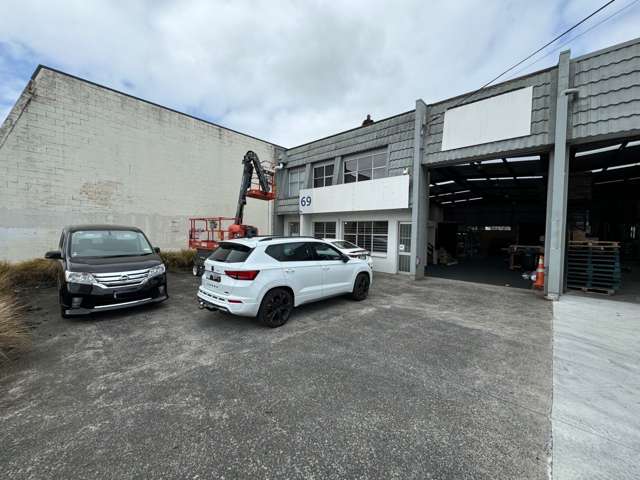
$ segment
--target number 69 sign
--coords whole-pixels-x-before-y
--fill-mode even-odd
[[[302,207],[306,207],[311,205],[312,200],[310,196],[306,195],[307,196],[301,196],[300,199],[300,206]]]

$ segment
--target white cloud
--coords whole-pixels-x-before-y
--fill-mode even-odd
[[[479,0],[427,2],[415,0],[403,2],[366,1],[334,2],[259,1],[255,2],[168,1],[50,2],[19,0],[4,2],[0,25],[0,41],[13,50],[29,51],[32,64],[43,63],[171,107],[205,117],[222,124],[284,145],[291,146],[359,125],[368,112],[376,119],[412,109],[418,97],[432,102],[475,89],[599,5],[602,0],[583,0],[560,4],[554,0],[531,2],[524,0],[500,3]],[[637,32],[640,16],[637,6],[582,37],[571,47],[575,55],[632,38]],[[558,61],[555,53],[532,68],[539,69]],[[0,73],[10,76],[11,65],[2,65],[0,49]],[[613,4],[600,18],[625,5]],[[23,73],[12,78],[20,81],[19,91],[26,81]]]

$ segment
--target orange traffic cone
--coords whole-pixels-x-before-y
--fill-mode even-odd
[[[544,266],[544,256],[540,255],[538,260],[538,264],[536,272],[536,278],[532,288],[536,289],[540,289],[540,290],[544,289],[544,277],[545,273]]]

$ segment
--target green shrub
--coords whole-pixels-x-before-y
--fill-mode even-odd
[[[10,353],[25,351],[31,346],[31,339],[29,330],[24,324],[23,320],[24,314],[24,308],[20,306],[13,296],[5,293],[0,293],[0,362],[9,358]]]
[[[172,271],[189,270],[192,268],[196,254],[196,250],[183,249],[178,251],[161,251],[160,255],[168,270]]]

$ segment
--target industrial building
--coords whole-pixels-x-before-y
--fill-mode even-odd
[[[558,65],[429,105],[418,99],[413,110],[287,149],[43,66],[38,68],[0,130],[0,259],[19,259],[37,256],[55,244],[62,224],[95,222],[132,224],[142,228],[162,248],[185,247],[188,216],[234,214],[243,156],[248,149],[281,167],[276,174],[277,197],[274,203],[249,201],[246,220],[266,233],[344,238],[372,252],[375,270],[421,277],[428,275],[528,287],[521,274],[535,269],[538,255],[544,253],[545,292],[552,299],[574,286],[611,293],[640,287],[640,38],[573,59],[569,51],[559,54]]]
[[[134,225],[144,230],[154,244],[164,249],[187,248],[188,216],[234,216],[243,168],[242,159],[247,150],[254,150],[263,161],[275,162],[280,148],[273,144],[111,89],[41,65],[36,70],[17,102],[0,128],[0,260],[18,260],[39,257],[57,245],[63,225],[101,223]],[[268,202],[249,199],[245,216],[248,223],[267,233],[271,231],[272,205]]]
[[[406,273],[421,279],[425,274],[477,281],[492,280],[514,286],[531,283],[522,279],[522,271],[535,270],[537,254],[544,253],[545,293],[555,299],[569,287],[608,292],[640,288],[640,62],[640,38],[573,59],[568,51],[560,53],[557,65],[477,91],[432,104],[417,100],[415,110],[286,150],[281,158],[285,167],[279,174],[279,197],[276,201],[274,227],[278,233],[345,238],[373,252],[375,270],[393,273]]]

